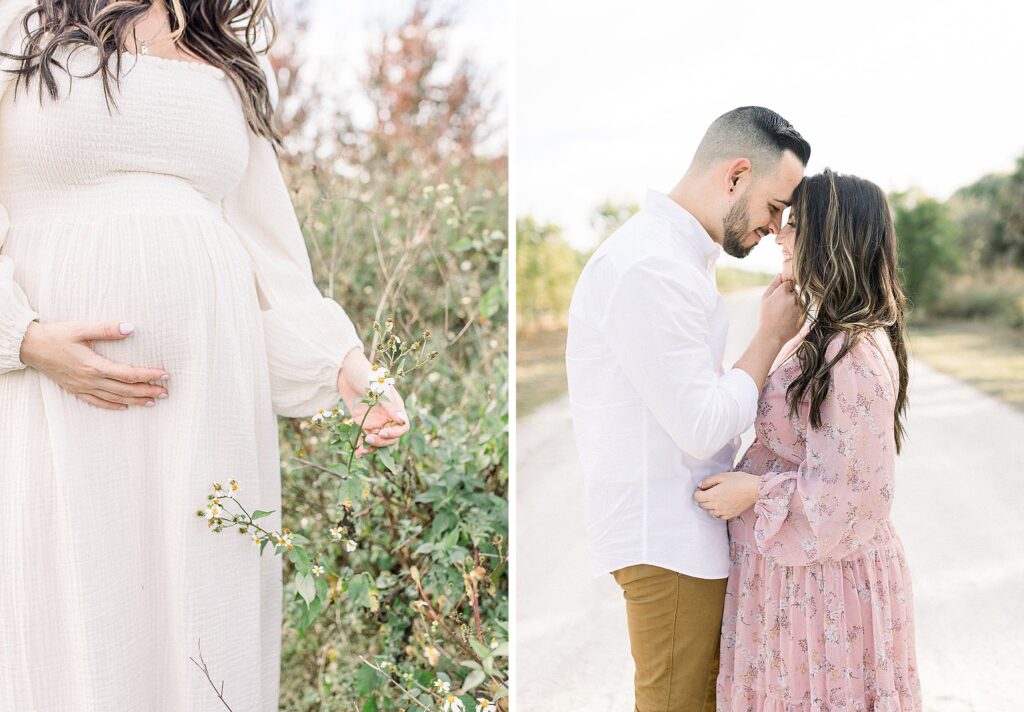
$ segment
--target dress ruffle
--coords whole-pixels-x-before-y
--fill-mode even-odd
[[[718,683],[719,712],[816,712],[833,711],[905,712],[921,710],[915,658],[911,582],[902,546],[889,521],[880,525],[872,542],[856,556],[804,566],[783,566],[764,556],[746,538],[734,538],[730,545],[731,563],[729,590],[725,605],[720,677]]]

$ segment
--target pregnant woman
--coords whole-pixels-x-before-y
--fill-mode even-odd
[[[254,52],[256,39],[273,31],[265,0],[0,0],[0,206],[0,660],[0,711],[208,711],[225,709],[203,672],[189,659],[200,654],[232,710],[277,710],[282,592],[281,558],[260,552],[248,536],[213,535],[197,512],[215,483],[237,478],[246,502],[275,513],[261,522],[268,530],[281,529],[278,433],[275,415],[308,416],[340,399],[360,416],[370,368],[357,331],[341,307],[318,292],[296,216],[276,160],[272,115],[277,89],[266,56]],[[368,418],[360,451],[387,446],[408,430],[401,399],[391,388],[389,403]]]
[[[785,258],[783,278],[795,281],[810,322],[780,356],[781,363],[769,376],[760,397],[755,439],[736,471],[707,478],[693,497],[711,514],[728,521],[731,560],[723,622],[716,709],[731,712],[813,712],[819,710],[920,712],[922,702],[916,666],[910,577],[901,543],[890,519],[896,455],[902,442],[907,383],[903,296],[898,279],[895,232],[885,194],[872,182],[827,171],[803,181],[794,193],[790,220],[778,237]]]

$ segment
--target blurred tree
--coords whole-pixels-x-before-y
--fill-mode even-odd
[[[993,239],[993,251],[997,259],[1001,259],[1004,265],[1024,269],[1024,156],[1018,159],[1016,169],[1004,182],[998,196],[997,204],[1002,224]]]
[[[603,241],[640,209],[640,206],[634,203],[617,203],[609,198],[595,208],[590,222],[599,243]]]
[[[532,217],[518,220],[516,233],[517,251],[516,269],[517,281],[517,328],[526,332],[553,326],[564,325],[573,290],[586,256],[574,249],[562,236],[561,227],[549,224],[538,224]]]
[[[351,164],[365,164],[383,158],[391,170],[399,170],[411,164],[432,165],[459,159],[469,153],[488,137],[495,101],[485,90],[479,68],[465,58],[446,68],[449,31],[454,19],[451,13],[434,13],[428,0],[417,0],[405,20],[384,33],[369,55],[363,85],[374,107],[375,125],[356,140],[356,134],[347,133],[342,143],[347,147],[346,157]]]
[[[996,257],[994,246],[1003,228],[1003,220],[998,209],[998,203],[1006,180],[1005,176],[990,173],[977,181],[956,191],[947,202],[951,218],[960,225],[959,241],[962,265],[965,269],[974,270],[990,266]]]
[[[949,274],[956,270],[959,264],[957,248],[958,226],[950,216],[946,205],[915,191],[891,193],[889,198],[893,208],[903,286],[912,307],[926,311],[936,301]]]

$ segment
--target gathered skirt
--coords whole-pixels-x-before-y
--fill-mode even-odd
[[[128,194],[123,203],[80,217],[13,223],[2,250],[15,263],[16,278],[42,321],[131,322],[136,330],[123,340],[94,340],[94,351],[122,365],[165,368],[169,395],[154,407],[132,406],[123,411],[107,410],[85,403],[30,367],[0,375],[0,709],[4,712],[94,711],[211,712],[226,709],[213,688],[223,686],[224,699],[234,710],[277,710],[282,595],[280,558],[231,528],[216,535],[198,513],[214,483],[236,478],[246,507],[275,511],[259,523],[269,530],[280,529],[280,478],[277,422],[272,409],[260,310],[249,258],[216,204],[200,199],[161,207],[134,205]],[[201,653],[210,677],[197,666]]]
[[[784,566],[759,553],[754,542],[753,507],[730,523],[730,571],[724,610],[719,677],[717,683],[717,710],[730,712],[920,712],[922,703],[915,659],[912,590],[904,551],[889,519],[881,523],[871,542],[851,557],[804,566]]]

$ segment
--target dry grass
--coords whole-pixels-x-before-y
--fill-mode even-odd
[[[516,391],[517,417],[525,416],[534,411],[541,405],[562,395],[567,389],[567,384],[564,357],[567,330],[565,327],[529,333],[517,333],[517,345],[516,362],[517,366]]]
[[[1019,409],[1024,410],[1024,331],[988,321],[943,321],[913,325],[910,330],[910,352],[936,369],[953,376]]]

